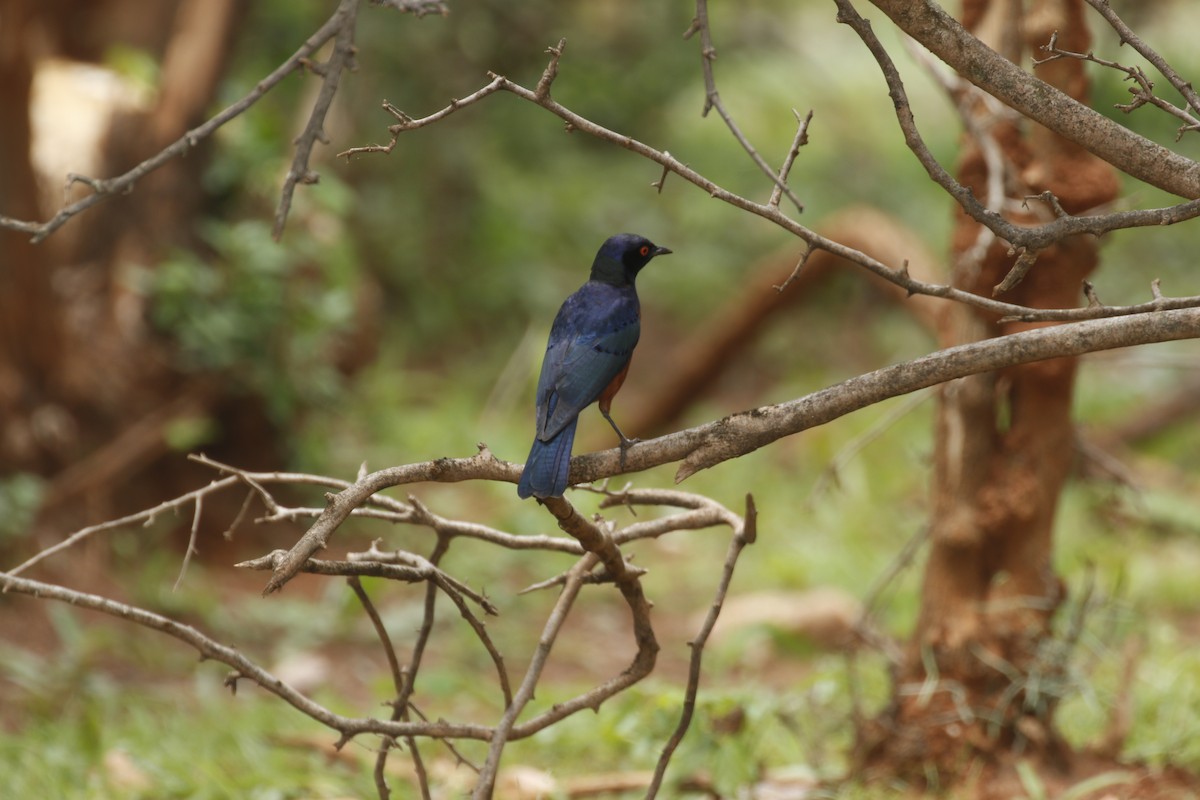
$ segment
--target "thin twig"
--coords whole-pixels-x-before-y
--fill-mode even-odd
[[[483,740],[491,739],[491,727],[441,721],[414,723],[406,723],[370,718],[351,718],[332,712],[253,662],[237,649],[221,644],[194,628],[150,611],[92,594],[81,592],[57,585],[17,576],[10,572],[0,572],[0,582],[10,591],[45,599],[58,600],[82,608],[98,611],[171,636],[193,647],[204,657],[229,665],[234,671],[228,682],[232,688],[240,678],[252,680],[314,720],[340,733],[339,747],[358,735],[371,734],[400,738],[412,735]]]
[[[809,110],[806,116],[801,117],[798,111],[793,108],[793,114],[796,118],[798,123],[797,131],[787,155],[781,167],[776,180],[776,185],[772,192],[768,205],[778,206],[783,192],[782,187],[786,186],[790,172],[796,158],[800,152],[800,148],[808,143],[808,129],[813,117],[813,110]]]
[[[1200,120],[1185,108],[1180,108],[1153,93],[1154,84],[1140,67],[1136,66],[1129,67],[1114,61],[1095,56],[1093,52],[1082,53],[1065,50],[1057,46],[1058,31],[1054,31],[1048,43],[1040,48],[1051,55],[1045,58],[1033,60],[1035,66],[1066,58],[1090,62],[1123,73],[1134,85],[1128,88],[1133,97],[1133,101],[1127,104],[1115,104],[1115,108],[1127,114],[1145,105],[1152,105],[1185,122],[1177,132],[1176,141],[1180,141],[1185,132],[1200,130]],[[1185,84],[1186,89],[1194,97],[1195,93]]]
[[[1086,0],[1110,25],[1119,34],[1121,44],[1128,44],[1158,69],[1159,71],[1183,97],[1188,106],[1200,115],[1200,95],[1195,90],[1191,82],[1184,79],[1163,57],[1147,44],[1113,11],[1109,0]]]
[[[803,205],[786,183],[786,171],[781,169],[778,175],[748,140],[722,102],[717,90],[713,68],[716,52],[712,39],[706,0],[696,0],[696,14],[685,36],[689,38],[696,32],[700,32],[702,69],[705,86],[705,101],[701,116],[707,116],[710,110],[716,110],[734,137],[758,167],[773,183],[772,198],[778,193],[784,194],[795,206],[798,212],[803,212]],[[770,205],[778,205],[778,199]]]
[[[402,693],[404,685],[404,678],[389,635],[378,612],[357,576],[351,576],[346,580],[371,622],[382,647],[387,661],[397,695]],[[384,769],[393,741],[385,738],[381,743],[374,768],[374,778],[378,794],[382,800],[390,799],[390,790],[384,774]],[[399,706],[393,709],[393,720],[399,719],[401,714]]]
[[[691,650],[688,679],[681,716],[676,728],[660,754],[651,783],[646,792],[646,800],[653,800],[660,789],[672,756],[688,730],[694,712],[701,674],[703,649],[717,621],[732,580],[735,566],[744,547],[755,542],[757,537],[757,512],[752,495],[747,494],[745,516],[739,520],[728,548],[721,577],[708,612],[697,634],[689,643]]]
[[[214,481],[203,487],[157,505],[151,508],[113,520],[83,528],[71,534],[64,540],[39,552],[25,561],[9,570],[7,574],[16,575],[49,558],[60,553],[97,534],[138,524],[148,526],[154,522],[160,514],[196,502],[201,496],[222,490],[237,483],[238,478],[227,478]]]
[[[429,125],[496,92],[506,91],[540,106],[562,119],[568,128],[619,145],[659,165],[721,201],[769,221],[806,242],[810,248],[819,249],[846,260],[905,290],[909,294],[921,294],[959,302],[1012,319],[1024,321],[1071,321],[1116,316],[1166,308],[1191,308],[1200,306],[1200,296],[1173,298],[1164,305],[1155,303],[1097,309],[1038,309],[999,301],[950,286],[915,280],[906,270],[893,268],[863,253],[822,236],[783,213],[779,207],[753,201],[728,191],[669,154],[592,122],[546,96],[539,99],[536,92],[493,73],[491,82],[476,92],[426,117],[389,126],[393,139],[389,145],[352,148],[338,155],[391,151],[399,133]],[[1122,211],[1099,215],[1065,217],[1034,226],[1017,225],[980,204],[967,188],[956,182],[931,156],[912,123],[906,98],[896,106],[904,129],[916,137],[909,143],[930,172],[975,219],[1015,247],[1039,252],[1068,237],[1083,234],[1100,235],[1120,228],[1175,224],[1200,216],[1200,198],[1165,208]]]
[[[588,573],[598,560],[594,554],[589,553],[580,559],[571,571],[567,581],[544,627],[522,683],[506,710],[491,739],[488,756],[479,774],[479,778],[472,796],[476,800],[489,800],[492,796],[500,759],[506,744],[511,736],[516,719],[531,699],[554,642],[565,621],[582,585],[581,578]]]
[[[192,524],[190,530],[189,538],[179,573],[172,590],[177,592],[183,580],[192,556],[197,552],[196,545],[202,512],[203,504],[203,495],[196,497]]]
[[[459,605],[463,603],[462,597],[466,597],[478,604],[488,615],[497,615],[498,611],[492,602],[481,594],[450,578],[442,571],[432,566],[424,567],[351,560],[346,561],[332,560],[307,559],[301,571],[310,574],[333,576],[372,576],[412,583],[429,581],[434,584]],[[287,551],[276,550],[266,555],[234,564],[236,568],[256,570],[274,570],[278,562],[287,555]]]
[[[332,54],[322,66],[323,82],[303,131],[296,140],[296,151],[290,168],[284,180],[274,220],[272,235],[277,242],[281,239],[291,205],[293,194],[297,184],[316,184],[320,177],[308,167],[312,150],[317,141],[329,142],[324,130],[325,118],[337,92],[341,76],[344,70],[353,68],[355,30],[359,0],[341,0],[334,15],[339,21]]]

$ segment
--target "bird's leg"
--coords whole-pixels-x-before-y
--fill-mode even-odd
[[[624,471],[626,467],[626,454],[629,448],[641,441],[640,439],[631,439],[625,436],[606,409],[600,408],[601,412],[604,417],[617,434],[620,440],[620,450],[619,465],[621,470]]]

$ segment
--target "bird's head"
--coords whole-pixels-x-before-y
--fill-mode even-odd
[[[668,254],[673,252],[667,248],[659,246],[642,236],[627,233],[613,236],[607,239],[597,253],[591,272],[591,279],[618,285],[633,284],[638,272],[656,256]]]

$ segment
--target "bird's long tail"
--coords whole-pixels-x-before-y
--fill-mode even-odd
[[[561,432],[546,442],[535,438],[518,485],[518,495],[522,498],[533,496],[541,498],[562,496],[568,485],[569,465],[577,423],[577,418],[568,423]]]

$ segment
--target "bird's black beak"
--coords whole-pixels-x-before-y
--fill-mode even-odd
[[[654,252],[654,256],[658,256],[662,255],[671,254],[673,251],[665,247],[660,246],[656,246]]]

